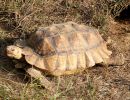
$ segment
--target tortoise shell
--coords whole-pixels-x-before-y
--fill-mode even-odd
[[[94,66],[96,63],[100,63],[105,62],[106,59],[109,59],[110,54],[111,56],[111,51],[108,50],[105,42],[102,38],[97,29],[87,26],[78,24],[74,22],[69,22],[65,23],[59,24],[54,24],[50,26],[46,27],[41,27],[37,30],[35,34],[31,35],[31,37],[26,41],[29,48],[25,47],[23,51],[24,51],[25,58],[28,63],[40,69],[49,71],[51,74],[55,75],[72,74],[76,72],[78,72],[85,69],[85,68]]]

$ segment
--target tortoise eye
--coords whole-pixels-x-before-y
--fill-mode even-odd
[[[15,51],[13,48],[12,51]]]

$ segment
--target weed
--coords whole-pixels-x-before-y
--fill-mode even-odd
[[[57,79],[59,80],[54,80],[56,84],[57,90],[54,94],[53,94],[42,87],[38,84],[32,81],[28,83],[17,82],[17,78],[21,77],[22,75],[17,73],[14,69],[13,64],[7,62],[11,62],[8,58],[8,60],[1,58],[1,54],[3,54],[3,51],[6,45],[10,43],[17,38],[26,38],[31,34],[40,26],[46,26],[50,25],[54,23],[60,23],[70,21],[74,21],[78,23],[82,23],[90,25],[100,29],[101,33],[106,34],[108,30],[109,17],[113,17],[114,18],[119,15],[120,12],[130,4],[129,0],[0,0],[0,27],[3,29],[0,29],[0,74],[0,88],[0,99],[7,100],[7,99],[20,100],[59,100],[66,100],[70,99],[77,100],[95,100],[96,98],[96,87],[94,87],[93,80],[89,79],[90,77],[86,78],[83,73],[82,76],[70,76],[62,78]],[[7,40],[10,37],[11,41]]]

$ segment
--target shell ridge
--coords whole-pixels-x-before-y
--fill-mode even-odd
[[[59,65],[59,54],[56,61],[56,62],[54,71],[58,69]]]
[[[80,51],[89,51],[89,50],[99,47],[101,45],[101,43],[104,43],[104,41],[101,41],[95,45],[97,45],[91,46],[91,48],[85,48],[85,49],[78,49],[79,50],[75,49],[73,50],[73,52],[72,52],[72,50],[67,50],[65,51],[64,49],[63,51],[58,51],[55,49],[55,51],[57,54],[65,54],[65,53],[68,53],[68,54],[74,53],[76,54],[79,53]],[[55,55],[55,53],[54,52],[51,52],[48,54],[48,53],[43,55],[45,57],[48,55],[49,56],[49,55]],[[54,47],[54,48],[56,48]],[[54,42],[53,42],[54,43]]]

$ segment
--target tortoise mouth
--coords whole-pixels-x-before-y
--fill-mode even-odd
[[[7,50],[7,56],[13,58],[14,58],[18,55],[16,55]]]
[[[20,59],[21,58],[21,54],[20,56],[19,51],[18,53],[15,49],[15,47],[9,46],[6,48],[6,53],[8,57],[13,58]]]
[[[7,55],[7,56],[11,58],[20,59],[21,57],[21,56],[13,54],[13,53],[8,52]]]

